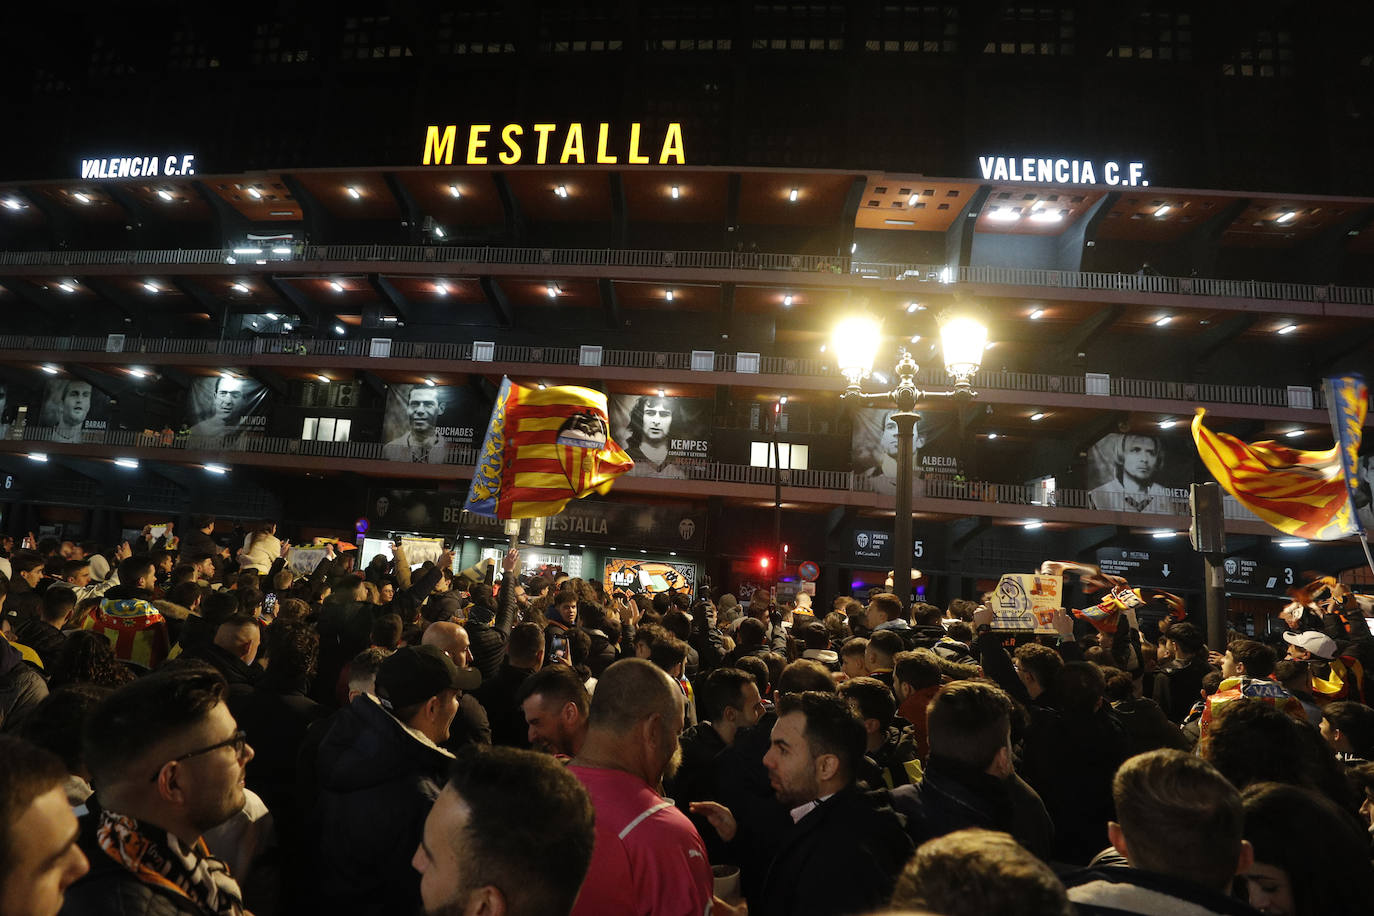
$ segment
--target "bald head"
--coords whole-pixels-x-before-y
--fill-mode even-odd
[[[438,647],[459,667],[467,667],[471,660],[469,636],[463,626],[449,621],[438,621],[430,624],[425,630],[422,637],[422,645]]]
[[[590,728],[614,734],[624,734],[654,715],[658,715],[671,722],[681,713],[684,701],[681,687],[660,668],[645,659],[625,658],[609,666],[597,683],[590,710]]]

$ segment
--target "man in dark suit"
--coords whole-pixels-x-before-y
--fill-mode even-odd
[[[787,807],[794,824],[772,860],[755,911],[763,916],[823,916],[869,910],[886,904],[897,876],[914,850],[897,816],[886,803],[886,793],[866,794],[857,787],[855,777],[865,749],[865,726],[845,700],[833,694],[809,691],[782,697],[764,765],[780,802]]]

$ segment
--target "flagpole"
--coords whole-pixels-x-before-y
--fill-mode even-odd
[[[1371,556],[1371,550],[1365,532],[1361,529],[1359,536],[1367,562],[1373,574],[1374,572],[1374,556]]]

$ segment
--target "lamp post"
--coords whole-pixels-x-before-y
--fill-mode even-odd
[[[891,415],[897,427],[898,446],[893,549],[893,588],[906,607],[911,595],[913,442],[915,426],[921,415],[915,409],[920,402],[946,398],[964,401],[977,397],[971,386],[972,376],[978,371],[987,342],[987,328],[970,317],[946,317],[940,324],[941,342],[947,370],[954,380],[953,389],[928,391],[917,387],[914,380],[919,368],[906,348],[900,348],[896,367],[897,385],[888,391],[866,392],[861,389],[862,380],[870,375],[882,333],[876,321],[865,318],[848,319],[837,326],[834,335],[834,348],[839,368],[848,383],[841,399],[895,404],[897,410]]]

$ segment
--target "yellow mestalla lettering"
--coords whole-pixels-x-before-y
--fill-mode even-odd
[[[569,127],[567,136],[560,160],[560,164],[567,164],[572,156],[576,156],[576,161],[580,164],[585,164],[585,159],[581,123],[573,122]]]
[[[671,122],[668,126],[660,156],[659,164],[667,164],[670,155],[674,157],[679,165],[685,164],[685,156],[680,122]]]
[[[523,134],[523,130],[518,124],[509,124],[503,128],[502,139],[509,152],[502,151],[497,158],[504,164],[514,164],[519,162],[521,157],[521,147],[515,139]]]
[[[546,164],[547,160],[547,155],[548,137],[549,133],[556,129],[556,124],[534,124],[533,129],[539,136],[536,164]]]
[[[439,126],[430,124],[427,129],[423,161],[423,165],[436,164],[452,165],[456,129],[456,125],[449,125],[445,127],[441,138]]]
[[[639,154],[639,145],[641,129],[641,124],[634,121],[631,125],[629,153],[626,160],[630,164],[646,164],[650,162],[649,157]]]
[[[608,123],[602,122],[599,126],[599,130],[597,156],[596,160],[598,164],[614,164],[618,161],[616,157],[607,153],[607,146],[609,127]]]
[[[480,136],[491,130],[491,124],[472,124],[470,130],[470,134],[466,160],[468,165],[481,164],[487,164],[488,158],[483,155],[479,156],[478,151],[485,147],[487,141]]]

